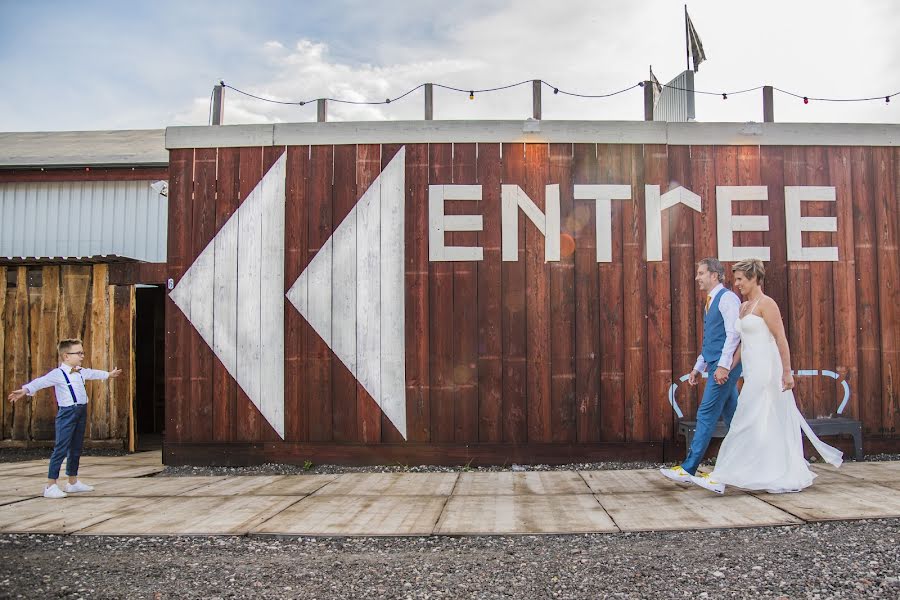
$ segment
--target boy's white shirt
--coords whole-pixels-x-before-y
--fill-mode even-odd
[[[34,396],[37,391],[51,387],[55,387],[56,400],[59,407],[73,406],[73,401],[71,392],[61,369],[65,370],[79,404],[87,404],[88,396],[85,387],[85,380],[104,380],[109,378],[109,372],[85,368],[73,372],[74,367],[61,363],[57,368],[23,386],[23,388],[29,396]]]

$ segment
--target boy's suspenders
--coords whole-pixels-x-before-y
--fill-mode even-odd
[[[68,387],[72,396],[73,401],[74,405],[78,404],[76,395],[73,387],[67,375],[61,367],[60,369],[66,381]]]

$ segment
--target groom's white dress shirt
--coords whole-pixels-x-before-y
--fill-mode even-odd
[[[726,336],[718,366],[731,370],[734,354],[740,342],[740,335],[734,327],[740,312],[740,300],[737,295],[726,289],[719,301],[718,308],[723,318]],[[707,364],[701,352],[693,369],[701,373],[706,371]],[[720,283],[708,293],[707,298],[711,301],[725,287]]]

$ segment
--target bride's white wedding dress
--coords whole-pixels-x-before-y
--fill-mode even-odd
[[[737,408],[729,430],[721,445],[714,470],[709,477],[715,482],[751,490],[763,490],[775,493],[798,491],[811,485],[816,474],[811,471],[803,453],[802,431],[825,461],[837,467],[842,463],[842,452],[822,442],[810,428],[797,408],[792,390],[782,391],[782,366],[776,342],[763,318],[751,312],[736,322],[736,329],[741,335],[741,358],[744,382],[738,399]]]

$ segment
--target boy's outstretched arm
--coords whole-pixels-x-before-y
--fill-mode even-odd
[[[32,396],[39,390],[55,386],[62,381],[62,375],[58,369],[54,369],[53,371],[26,384],[21,388],[9,394],[8,400],[13,403],[27,395]]]

